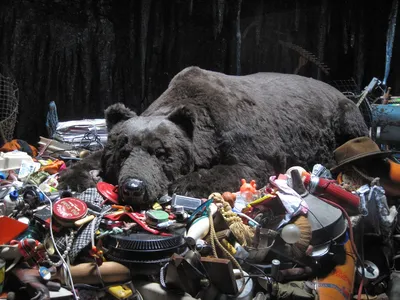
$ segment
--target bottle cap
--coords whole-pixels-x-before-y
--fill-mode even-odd
[[[280,264],[280,261],[277,259],[273,259],[272,261],[272,265],[277,266],[281,265]]]
[[[46,268],[42,266],[39,269],[39,273],[42,278],[46,281],[50,280],[52,276],[49,270],[49,269]]]
[[[168,221],[169,215],[169,214],[161,210],[150,210],[146,212],[146,223],[151,224],[149,225],[154,225]]]
[[[10,192],[10,199],[15,201],[15,199],[16,201],[19,195],[18,191],[14,190],[15,191]]]

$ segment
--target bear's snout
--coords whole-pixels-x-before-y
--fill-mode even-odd
[[[137,196],[139,196],[143,195],[145,190],[145,186],[144,182],[138,179],[128,179],[124,182],[123,187],[123,193],[126,194]]]
[[[133,178],[128,178],[130,179],[125,180],[120,189],[121,195],[124,202],[129,205],[136,206],[137,206],[138,203],[142,203],[145,199],[144,198],[146,189],[145,188],[145,183],[141,180]]]

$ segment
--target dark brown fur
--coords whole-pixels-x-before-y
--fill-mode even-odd
[[[213,191],[235,191],[239,189],[240,178],[255,179],[260,186],[266,183],[269,176],[281,172],[294,165],[310,168],[316,163],[322,163],[329,167],[333,162],[332,152],[339,145],[352,138],[367,135],[367,128],[357,107],[334,88],[320,81],[296,75],[269,73],[260,73],[244,76],[230,76],[190,66],[177,74],[165,92],[140,116],[133,116],[121,104],[113,105],[106,110],[106,118],[109,125],[109,138],[102,157],[101,167],[104,180],[114,184],[122,184],[127,178],[137,178],[146,182],[146,196],[152,200],[167,192],[206,197]]]
[[[101,161],[102,151],[96,151],[82,160],[74,164],[70,167],[60,173],[60,181],[58,189],[63,190],[71,189],[77,192],[82,192],[90,187],[94,187],[96,183],[89,171],[95,170],[100,171],[101,167]]]

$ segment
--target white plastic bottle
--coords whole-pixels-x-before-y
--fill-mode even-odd
[[[12,213],[15,208],[17,204],[18,195],[18,191],[17,191],[13,189],[6,197],[4,197],[5,215],[8,216]]]
[[[236,195],[236,199],[234,204],[234,208],[238,211],[241,212],[243,208],[245,208],[247,206],[248,202],[244,196],[239,192],[237,192]]]
[[[186,235],[186,237],[190,237],[194,239],[196,241],[205,237],[209,232],[210,226],[209,217],[207,216],[201,216],[193,222],[188,231]],[[217,206],[213,203],[210,204],[210,209],[211,215],[214,215],[217,210],[218,210]]]

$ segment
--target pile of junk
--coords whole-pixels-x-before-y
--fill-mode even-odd
[[[0,149],[0,299],[241,299],[400,299],[400,224],[397,217],[398,212],[397,201],[400,197],[400,168],[398,152],[382,150],[369,138],[363,137],[348,141],[335,150],[336,167],[329,169],[318,163],[310,171],[298,166],[291,167],[285,173],[270,177],[268,182],[256,182],[250,178],[242,179],[236,191],[216,191],[204,199],[175,194],[162,197],[149,210],[135,211],[129,206],[119,202],[117,187],[102,181],[81,193],[57,189],[59,173],[74,161],[46,157],[35,148],[19,140],[13,141],[17,148]]]

